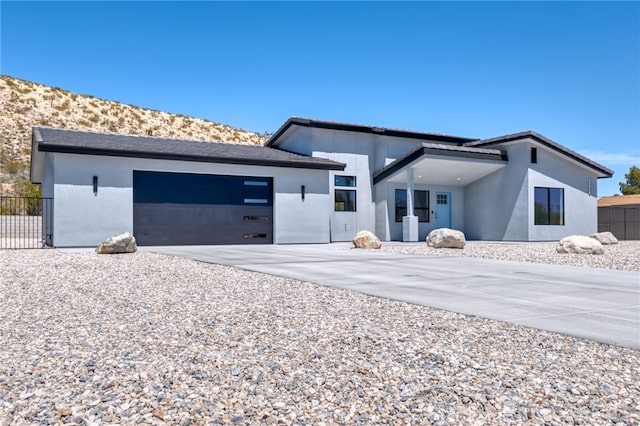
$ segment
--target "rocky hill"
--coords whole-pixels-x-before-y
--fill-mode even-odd
[[[7,195],[14,192],[15,183],[27,180],[31,145],[31,127],[40,125],[82,130],[168,137],[182,139],[260,144],[266,140],[266,136],[202,119],[163,112],[96,98],[90,95],[82,95],[58,88],[22,80],[5,75],[0,75],[0,175],[1,193]]]

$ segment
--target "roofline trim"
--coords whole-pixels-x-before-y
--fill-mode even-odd
[[[443,142],[456,143],[466,143],[479,140],[475,138],[462,137],[421,132],[386,128],[375,126],[361,125],[311,119],[298,117],[291,117],[266,141],[265,146],[272,147],[277,145],[278,141],[289,128],[295,125],[305,127],[338,130],[382,135],[396,137]]]
[[[599,176],[598,179],[603,178],[611,178],[615,172],[557,143],[534,131],[527,131],[484,140],[474,141],[464,144],[464,146],[471,147],[477,147],[512,142],[524,139],[529,138],[545,146],[563,154],[576,161],[584,165],[596,170],[606,176]]]
[[[36,184],[41,184],[42,178],[38,179],[35,178],[35,170],[34,165],[36,162],[37,151],[39,151],[39,147],[42,142],[42,138],[39,131],[39,127],[33,127],[32,130],[30,160],[29,165],[30,163],[29,178],[30,182]]]
[[[430,155],[476,159],[499,161],[509,161],[506,152],[502,151],[499,153],[487,153],[473,152],[454,150],[447,150],[423,146],[413,151],[407,155],[391,163],[373,175],[373,184],[375,185],[388,177],[403,169],[418,159],[426,155]]]
[[[347,165],[337,162],[329,163],[325,163],[301,161],[290,161],[255,159],[250,159],[230,157],[197,156],[193,155],[184,155],[167,153],[139,151],[127,151],[104,149],[71,147],[52,144],[39,144],[38,151],[45,152],[52,152],[74,154],[94,155],[118,157],[139,158],[169,160],[198,162],[264,166],[328,170],[344,170]]]

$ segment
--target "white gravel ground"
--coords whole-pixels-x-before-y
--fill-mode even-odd
[[[418,244],[385,244],[384,242],[381,250],[395,253],[449,256],[475,257],[492,259],[541,263],[579,266],[634,271],[640,271],[640,241],[621,241],[617,244],[604,246],[605,253],[601,255],[569,254],[561,254],[556,252],[557,242],[530,243],[478,242],[468,242],[463,249],[432,248],[427,246],[426,242]]]
[[[143,252],[129,255],[63,254],[53,250],[0,251],[0,424],[315,424],[594,424],[640,424],[640,351],[617,347],[499,322],[471,317],[257,273]]]

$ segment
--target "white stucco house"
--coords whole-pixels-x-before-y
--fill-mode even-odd
[[[179,140],[34,127],[32,141],[31,182],[41,183],[43,196],[53,198],[52,227],[43,231],[50,246],[95,246],[109,236],[125,231],[133,232],[140,245],[327,243],[333,241],[350,241],[358,230],[372,230],[381,240],[422,241],[432,229],[446,227],[462,230],[468,239],[507,241],[549,241],[573,234],[589,234],[597,231],[597,180],[614,174],[609,169],[532,131],[487,139],[477,139],[293,117],[286,121],[263,146]]]

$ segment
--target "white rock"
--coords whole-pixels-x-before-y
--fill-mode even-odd
[[[590,235],[590,237],[595,239],[599,241],[601,244],[605,245],[618,244],[618,239],[610,232],[598,232],[600,233],[595,233]]]
[[[352,241],[356,248],[371,249],[378,249],[382,246],[381,242],[376,235],[369,231],[359,231],[354,237]]]
[[[97,247],[96,252],[102,254],[132,253],[137,252],[137,246],[136,241],[134,236],[128,232],[125,232],[114,236],[107,239],[103,242]]]
[[[562,238],[555,250],[559,253],[595,254],[604,254],[604,249],[601,243],[596,239],[583,235],[574,235]]]
[[[428,246],[436,248],[464,248],[466,241],[464,233],[460,231],[447,228],[441,228],[431,231],[428,235],[426,241]]]

